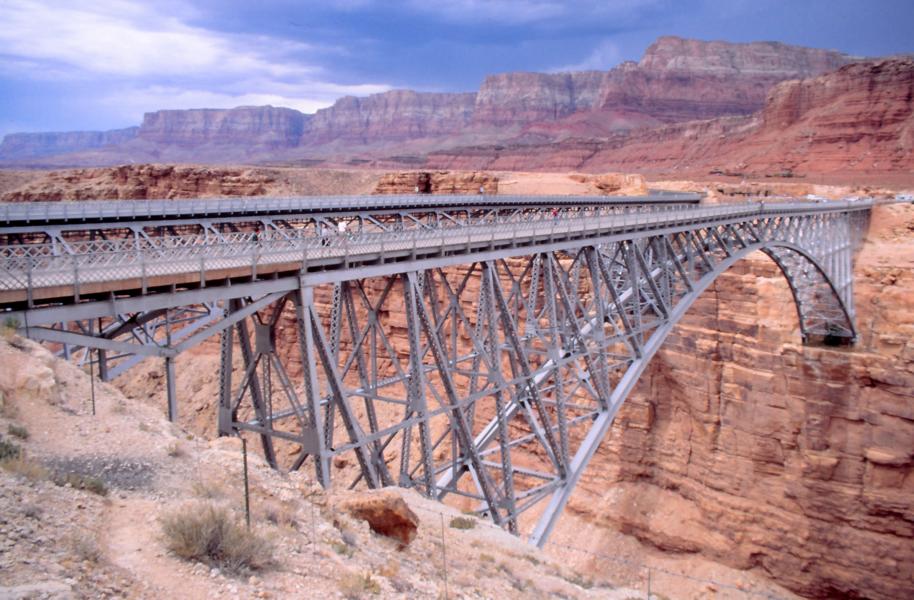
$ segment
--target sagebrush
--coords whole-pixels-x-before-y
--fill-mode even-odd
[[[241,575],[268,567],[273,561],[273,548],[270,542],[255,532],[247,529],[228,509],[208,504],[204,506],[188,505],[161,518],[161,525],[166,545],[173,553],[184,559],[199,561],[233,575]]]

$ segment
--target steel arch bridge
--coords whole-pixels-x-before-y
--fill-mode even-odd
[[[32,207],[8,217],[9,227],[0,229],[0,301],[24,334],[99,365],[102,378],[111,378],[147,357],[165,358],[171,418],[177,417],[173,358],[212,335],[220,334],[221,362],[218,422],[221,435],[250,431],[260,436],[267,462],[295,470],[311,462],[322,485],[330,485],[333,457],[347,454],[359,465],[352,485],[413,487],[429,497],[463,496],[477,512],[518,534],[523,513],[538,513],[529,538],[543,545],[623,402],[670,331],[701,293],[725,270],[754,251],[764,252],[780,268],[793,294],[804,343],[851,343],[855,338],[851,260],[866,231],[871,201],[696,206],[694,196],[655,196],[651,202],[586,198],[361,198],[316,206],[291,199],[254,209],[208,201],[179,208],[187,213],[160,215],[160,207],[102,205],[79,216],[52,214],[61,207]]]

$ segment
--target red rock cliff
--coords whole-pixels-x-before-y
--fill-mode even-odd
[[[756,569],[802,595],[819,598],[897,598],[914,596],[914,503],[914,315],[909,308],[914,286],[911,233],[914,229],[914,206],[895,206],[876,209],[868,241],[855,266],[855,291],[860,339],[853,348],[835,349],[802,347],[789,289],[775,266],[763,256],[734,267],[700,298],[670,337],[624,407],[571,502],[570,518],[559,535],[589,542],[594,549],[609,551],[594,525],[623,531],[671,552],[697,552],[737,567]]]
[[[65,153],[82,150],[101,148],[106,146],[124,143],[136,137],[138,127],[127,128],[105,131],[53,132],[31,133],[16,133],[6,135],[0,145],[0,159],[20,160]]]
[[[716,41],[709,42],[671,37],[662,37],[648,48],[639,63],[627,62],[607,72],[594,71],[550,74],[532,73],[507,73],[486,78],[477,96],[474,122],[492,125],[528,124],[540,121],[556,121],[580,111],[602,111],[610,119],[618,119],[612,112],[640,113],[647,124],[653,119],[665,122],[751,113],[761,108],[771,87],[781,81],[815,76],[845,65],[850,59],[839,52],[794,46],[773,42],[757,42],[741,44]],[[619,120],[619,129],[631,129],[630,120]]]
[[[290,147],[298,145],[307,116],[294,109],[266,106],[220,109],[164,110],[146,114],[137,136],[142,140],[162,145],[195,146],[207,144],[224,145],[260,145],[272,147]]]
[[[339,100],[331,107],[317,111],[306,127],[301,142],[306,145],[314,145],[340,139],[350,142],[367,143],[452,134],[457,132],[467,125],[472,114],[475,93],[421,93],[408,90],[395,90],[362,98],[348,96]]]

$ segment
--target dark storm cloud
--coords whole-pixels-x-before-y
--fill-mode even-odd
[[[59,0],[7,0],[0,5],[0,134],[15,130],[99,129],[136,124],[144,112],[160,108],[219,107],[268,103],[312,111],[345,94],[363,95],[396,87],[424,90],[474,91],[486,74],[514,70],[607,69],[626,59],[637,60],[652,41],[661,35],[740,41],[775,40],[872,56],[914,51],[910,23],[914,22],[914,2],[903,0],[727,0],[617,0],[560,2],[553,0],[454,0],[422,1],[346,0],[339,2],[275,0],[256,3],[238,0],[193,2],[174,0],[146,3],[133,0],[98,0],[76,3]]]

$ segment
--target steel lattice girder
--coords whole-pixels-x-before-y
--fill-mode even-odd
[[[105,350],[163,357],[167,360],[216,332],[222,334],[219,432],[226,434],[245,429],[260,434],[270,464],[299,468],[312,456],[319,481],[328,486],[333,456],[354,454],[358,474],[352,484],[413,486],[431,497],[457,495],[471,499],[476,510],[513,531],[520,531],[519,519],[531,506],[545,505],[531,539],[543,544],[616,413],[654,353],[690,305],[717,276],[749,253],[762,250],[781,268],[795,297],[803,339],[854,337],[851,256],[865,231],[868,210],[773,215],[653,231],[632,231],[626,236],[568,239],[531,248],[483,249],[441,262],[411,261],[385,266],[379,277],[356,269],[327,287],[303,272],[297,280],[267,279],[219,289],[209,288],[75,307],[95,319],[110,304],[111,318],[97,327],[51,329],[25,325],[22,331],[32,337]],[[198,327],[183,335],[170,324],[141,336],[136,330],[179,314],[198,315],[183,327]],[[64,310],[43,309],[57,321]],[[283,352],[290,343],[298,345],[298,353]],[[137,310],[114,312],[125,305]]]
[[[235,413],[225,427],[273,432],[276,438],[300,444],[293,467],[300,467],[306,455],[315,455],[319,478],[328,480],[331,456],[355,452],[359,479],[373,487],[394,482],[437,498],[456,495],[472,499],[476,510],[517,533],[519,516],[538,503],[546,503],[530,539],[544,543],[580,477],[641,372],[688,307],[715,278],[740,259],[757,250],[766,253],[781,269],[795,298],[804,342],[812,337],[854,338],[851,263],[856,223],[847,216],[818,215],[703,227],[688,231],[468,264],[461,268],[408,271],[400,275],[343,282],[321,292],[330,310],[315,310],[314,294],[295,320],[305,316],[315,341],[302,346],[302,363],[309,365],[306,405],[313,407],[310,413],[297,406],[273,406],[273,412],[262,418],[255,403],[242,420]],[[291,417],[295,423],[288,433],[277,434]]]

